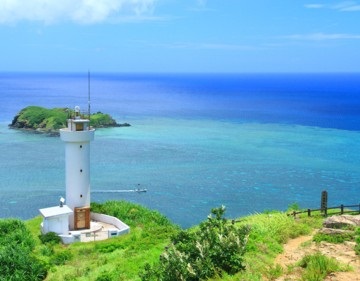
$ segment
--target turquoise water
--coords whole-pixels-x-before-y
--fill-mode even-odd
[[[125,98],[117,95],[95,95],[94,99],[101,100],[96,106],[105,112],[111,112],[118,122],[128,122],[133,126],[97,130],[91,146],[91,187],[93,191],[102,190],[146,188],[147,193],[92,193],[92,201],[101,202],[111,199],[126,200],[142,204],[163,213],[176,223],[188,227],[205,219],[211,208],[223,205],[227,206],[227,216],[234,217],[274,209],[286,210],[291,203],[297,203],[304,208],[319,208],[321,191],[329,190],[329,205],[359,204],[360,166],[360,131],[356,128],[359,112],[355,110],[359,103],[355,92],[351,92],[352,101],[344,99],[335,110],[333,105],[339,103],[339,94],[331,103],[328,97],[321,108],[318,95],[313,98],[309,93],[305,98],[284,98],[273,92],[260,101],[272,101],[271,106],[259,102],[259,96],[246,96],[246,100],[235,98],[232,110],[226,111],[234,96],[213,95],[201,98],[205,93],[195,87],[185,90],[183,84],[170,79],[164,90],[149,78],[145,84],[135,79],[125,86],[132,94]],[[13,115],[26,103],[58,106],[71,103],[73,94],[61,95],[56,83],[42,77],[50,86],[33,90],[25,103],[21,100],[31,87],[20,79],[15,83],[2,88],[0,78],[0,91],[11,89],[11,94],[2,97],[5,115],[0,116],[0,217],[18,217],[26,219],[38,215],[38,209],[56,205],[60,196],[65,196],[64,143],[58,138],[7,129]],[[148,93],[135,95],[137,89],[148,89]],[[78,78],[71,77],[70,81],[68,85],[78,84]],[[246,103],[247,118],[238,118],[242,113]],[[108,88],[123,88],[108,81]],[[311,110],[300,110],[306,103]],[[45,101],[43,91],[51,94]],[[73,88],[62,84],[61,89]],[[236,103],[240,112],[235,114]],[[169,89],[176,91],[173,96]],[[279,106],[284,101],[287,106]],[[166,105],[162,109],[161,100]],[[74,94],[75,101],[80,98]],[[156,102],[151,103],[151,96]]]
[[[329,190],[329,204],[358,204],[360,177],[359,132],[291,125],[225,122],[210,120],[193,120],[158,118],[132,120],[132,127],[97,130],[95,140],[91,146],[91,178],[92,190],[130,189],[139,186],[149,189],[147,193],[92,193],[92,201],[100,202],[111,199],[123,199],[143,204],[162,212],[176,222],[186,227],[202,220],[213,206],[225,205],[228,209],[228,215],[234,217],[250,213],[273,209],[286,209],[288,205],[296,202],[305,207],[318,207],[322,190]],[[6,216],[14,215],[29,217],[37,215],[37,208],[56,204],[58,196],[64,195],[64,145],[58,138],[27,134],[2,127],[1,132],[2,149],[2,154],[7,160],[1,167],[1,189],[8,202],[2,202],[1,212]]]

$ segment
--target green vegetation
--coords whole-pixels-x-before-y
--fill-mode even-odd
[[[283,251],[283,244],[292,238],[313,232],[313,230],[321,227],[322,219],[321,215],[308,218],[305,214],[298,220],[281,212],[270,212],[248,216],[235,221],[226,220],[224,216],[224,208],[213,209],[211,215],[196,227],[186,230],[182,230],[157,211],[153,211],[139,205],[121,201],[110,201],[103,204],[93,203],[91,207],[93,211],[112,215],[121,219],[131,227],[131,232],[126,235],[102,241],[64,245],[58,242],[54,234],[40,235],[40,216],[24,223],[17,220],[0,220],[0,280],[24,280],[24,275],[26,280],[87,280],[93,281],[106,280],[137,280],[210,280],[214,281],[253,280],[274,280],[287,272],[279,265],[274,263],[275,257]],[[304,258],[301,262],[294,266],[302,275],[302,280],[320,280],[330,272],[348,270],[338,264],[333,265],[333,260],[316,253]],[[360,231],[358,228],[355,235],[359,252]]]
[[[355,233],[356,237],[355,240],[356,244],[355,247],[355,251],[357,255],[360,255],[360,227],[356,229]]]
[[[345,266],[341,266],[339,262],[333,258],[329,258],[324,255],[320,253],[316,253],[312,255],[306,255],[299,263],[300,268],[301,267],[305,269],[302,273],[302,280],[307,281],[319,281],[324,280],[327,275],[333,272],[344,271],[349,270]]]
[[[33,251],[35,247],[35,241],[23,222],[19,220],[11,219],[4,220],[0,220],[0,280],[16,281],[29,280],[42,280],[46,277],[47,269],[44,263],[34,256]]]
[[[235,275],[236,278],[232,279],[230,278],[224,280],[261,280],[265,277],[271,280],[275,277],[281,275],[282,270],[279,266],[274,264],[275,257],[283,251],[283,244],[287,242],[290,239],[311,233],[314,228],[320,228],[323,220],[319,217],[304,217],[300,220],[295,220],[290,216],[288,216],[284,213],[275,211],[266,213],[258,214],[242,218],[238,224],[239,226],[246,225],[251,225],[251,230],[247,245],[247,251],[244,257],[246,268],[246,270]]]
[[[38,106],[29,106],[22,109],[14,118],[12,122],[9,126],[13,128],[35,130],[39,132],[43,132],[52,133],[57,132],[61,128],[67,127],[67,120],[69,116],[73,115],[73,110],[66,108],[57,108],[49,109]],[[90,125],[96,128],[103,127],[130,126],[127,123],[123,124],[117,124],[116,122],[110,115],[99,112],[90,115]]]
[[[28,106],[20,111],[14,118],[10,126],[16,128],[32,129],[36,130],[37,129],[41,129],[45,131],[56,130],[67,126],[66,122],[68,114],[67,109],[61,108],[47,109],[42,107],[36,106]]]
[[[353,232],[343,232],[345,233],[332,234],[328,234],[318,233],[314,235],[313,240],[314,241],[319,243],[319,242],[323,241],[331,243],[338,244],[342,243],[346,241],[351,241],[353,240],[355,236]]]
[[[39,237],[40,241],[44,244],[48,243],[53,244],[59,244],[61,242],[61,238],[54,232],[47,232],[49,233],[39,235]]]
[[[101,241],[85,243],[77,243],[66,246],[60,244],[48,242],[44,244],[39,240],[39,226],[41,218],[34,219],[27,222],[28,226],[37,242],[36,249],[36,255],[48,265],[49,269],[46,280],[91,280],[140,280],[138,275],[140,270],[145,266],[146,262],[154,263],[158,260],[165,246],[169,244],[171,236],[178,232],[180,228],[172,223],[164,216],[158,212],[150,210],[142,206],[123,201],[110,201],[103,204],[93,203],[91,207],[93,212],[99,212],[115,216],[127,223],[131,228],[130,234]]]
[[[110,127],[119,126],[116,122],[109,114],[105,114],[100,112],[99,112],[92,114],[90,117],[90,125],[96,128],[105,127]],[[126,124],[122,124],[125,126],[126,126]]]
[[[225,207],[213,209],[207,220],[201,223],[198,229],[194,230],[181,231],[172,238],[172,242],[161,256],[160,262],[153,267],[149,264],[146,265],[144,272],[140,274],[143,281],[160,280],[166,281],[179,280],[184,280],[195,281],[204,280],[216,276],[220,276],[225,272],[229,274],[234,274],[244,269],[243,258],[248,235],[250,229],[246,226],[238,228],[228,222],[224,217],[225,211]]]

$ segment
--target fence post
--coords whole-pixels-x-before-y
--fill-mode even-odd
[[[311,209],[308,209],[307,212],[308,213],[308,217],[312,216],[311,215]]]
[[[344,212],[344,205],[342,203],[340,207],[341,209],[341,216]]]
[[[327,208],[328,198],[328,194],[326,190],[324,190],[323,192],[322,190],[321,197],[321,203],[320,210],[321,208],[321,213],[325,212],[325,216],[327,212],[326,210]]]

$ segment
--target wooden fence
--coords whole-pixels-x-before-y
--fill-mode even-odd
[[[288,214],[288,216],[292,215],[292,216],[296,217],[296,215],[304,213],[307,213],[310,218],[312,212],[319,211],[320,211],[322,215],[327,216],[328,214],[328,210],[340,209],[339,210],[339,212],[332,212],[331,215],[337,214],[352,213],[359,213],[360,215],[360,204],[354,205],[350,205],[346,206],[342,204],[342,205],[334,207],[326,207],[318,209],[310,209],[299,211],[294,211]]]

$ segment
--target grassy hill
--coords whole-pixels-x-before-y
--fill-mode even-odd
[[[27,257],[32,257],[34,265],[43,265],[47,272],[45,280],[92,280],[97,281],[112,280],[170,280],[174,281],[183,279],[151,278],[151,274],[143,274],[156,269],[159,263],[177,254],[179,258],[173,266],[179,264],[186,258],[185,254],[174,250],[171,242],[180,240],[184,242],[179,248],[184,248],[191,252],[195,249],[199,249],[201,232],[206,231],[205,225],[211,225],[218,229],[230,229],[235,232],[245,226],[251,231],[246,236],[246,249],[242,257],[242,261],[245,269],[233,274],[229,274],[223,271],[218,271],[210,280],[273,280],[285,273],[282,268],[274,263],[275,257],[283,251],[283,246],[289,239],[308,234],[321,227],[322,216],[305,217],[296,220],[282,212],[270,212],[244,217],[232,222],[223,218],[219,220],[211,216],[198,226],[188,230],[182,230],[157,211],[153,211],[136,204],[122,201],[110,201],[103,204],[92,204],[92,210],[118,217],[131,227],[130,234],[102,241],[85,243],[77,243],[66,246],[58,243],[42,243],[39,238],[41,217],[24,222],[30,235],[27,239],[28,243],[32,245],[31,252],[27,251]],[[185,243],[187,237],[194,237],[199,240],[193,249]],[[2,255],[3,250],[0,238],[0,262],[3,267]],[[222,240],[226,234],[216,235],[212,238]],[[3,279],[0,272],[0,280],[23,280],[21,279]],[[192,270],[192,266],[188,265],[183,270]],[[0,232],[2,231],[1,223],[8,220],[0,220]],[[183,280],[200,280],[189,277]],[[318,277],[309,280],[324,280]],[[207,260],[208,255],[204,255],[203,260]],[[5,237],[3,233],[0,233],[0,237]],[[223,254],[229,251],[219,251]],[[24,263],[30,263],[25,258]],[[27,280],[42,280],[40,278]],[[33,242],[28,241],[32,236]],[[142,272],[143,279],[139,277]],[[198,263],[203,262],[199,258]],[[21,241],[20,237],[16,238]]]

